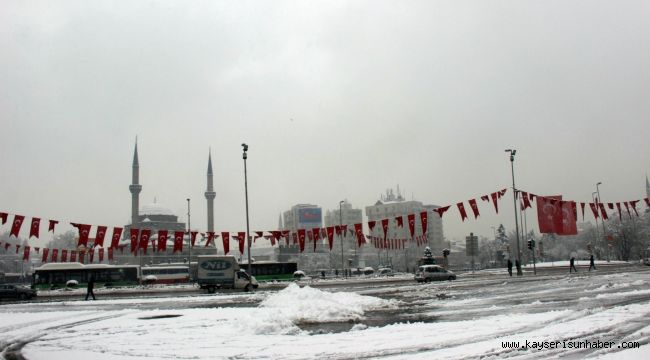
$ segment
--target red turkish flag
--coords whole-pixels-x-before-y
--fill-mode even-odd
[[[599,218],[597,206],[595,203],[589,203],[591,209],[593,214],[594,218],[597,219]]]
[[[333,247],[334,233],[334,227],[330,226],[331,227],[326,227],[326,232],[329,246],[329,250],[331,251]]]
[[[207,247],[214,242],[215,233],[213,232],[207,232],[207,239],[206,244],[205,246]]]
[[[52,252],[51,262],[57,262],[58,260],[58,249],[53,249]],[[65,262],[63,261],[62,261],[60,262]]]
[[[608,216],[605,208],[604,203],[598,203],[598,205],[601,211],[601,215],[604,220],[608,220]]]
[[[98,251],[98,260],[100,263],[103,262],[104,256],[104,248],[100,248]]]
[[[49,220],[48,232],[49,231],[54,232],[55,230],[55,226],[60,222],[56,220]]]
[[[67,254],[68,256],[68,251],[66,249],[62,249],[61,252],[61,262],[67,262],[68,259]]]
[[[79,236],[78,245],[76,246],[82,246],[87,247],[88,243],[91,226],[91,225],[87,224],[83,224],[71,223],[71,225],[77,228],[79,232]]]
[[[413,238],[415,230],[415,214],[408,214],[407,217],[409,227],[410,237]]]
[[[158,232],[157,247],[157,251],[166,251],[166,247],[168,239],[168,230],[159,230]]]
[[[244,249],[246,234],[245,232],[238,232],[239,249],[241,254],[245,253],[244,252]]]
[[[108,262],[113,261],[114,249],[115,248],[111,247],[108,250]]]
[[[479,216],[480,215],[476,200],[474,199],[470,199],[468,202],[473,212],[473,214],[475,217],[476,220]]]
[[[26,246],[24,247],[23,256],[23,261],[27,261],[29,260],[30,250],[30,246]]]
[[[490,194],[491,196],[492,202],[494,206],[496,212],[498,215],[498,203],[499,193],[497,192],[495,192]]]
[[[381,222],[382,228],[384,232],[384,239],[386,239],[388,230],[389,220],[387,219],[382,219]]]
[[[399,217],[395,217],[396,223],[398,228],[399,227],[403,227],[403,216],[397,216]]]
[[[40,222],[40,218],[32,218],[29,237],[30,238],[33,236],[37,238],[39,238]]]
[[[305,238],[306,232],[305,234],[305,229],[298,229],[298,235],[299,247],[301,254],[304,250],[305,242]]]
[[[354,224],[355,231],[357,238],[357,246],[360,247],[365,243],[364,235],[362,229],[362,224],[360,223],[356,223],[358,224]]]
[[[14,236],[17,238],[25,217],[21,215],[15,215],[14,218],[13,224],[10,232],[10,236]]]
[[[94,246],[99,246],[103,247],[104,245],[105,233],[106,235],[107,227],[105,226],[99,226],[98,225],[95,239],[93,247]]]
[[[114,227],[113,230],[113,232],[111,244],[110,248],[117,248],[119,244],[119,239],[121,238],[123,230],[123,228],[119,227]]]
[[[421,224],[422,228],[422,234],[426,235],[427,231],[428,219],[428,212],[426,211],[424,211],[420,213]]]
[[[147,251],[151,234],[151,230],[149,229],[144,229],[140,231],[139,248],[140,249],[144,250],[144,254],[147,254]]]
[[[638,212],[636,208],[637,201],[638,202],[641,200],[634,200],[629,202],[637,217],[639,216]]]
[[[229,252],[229,232],[221,232],[223,248],[224,248],[224,254],[226,254],[226,256]]]
[[[180,251],[181,252],[183,251],[184,233],[184,231],[175,231],[174,234],[174,242],[173,253]]]
[[[42,257],[41,261],[44,263],[48,262],[49,248],[43,248]]]
[[[275,241],[279,242],[281,237],[281,231],[271,231],[272,236]]]
[[[8,213],[4,212],[0,212],[0,225],[4,225],[6,222],[8,217]]]
[[[314,252],[316,251],[317,243],[320,239],[320,235],[321,229],[319,228],[313,228],[311,232],[312,234],[314,244],[313,248]]]
[[[620,202],[619,202],[615,203],[615,204],[618,211],[619,216],[619,220],[623,221],[622,220],[622,216]]]
[[[190,231],[191,246],[194,247],[195,245],[196,239],[198,232],[196,231],[192,231],[191,233]]]
[[[135,254],[137,250],[138,246],[139,229],[135,229],[131,228],[130,231],[130,238],[131,252]]]
[[[540,233],[558,233],[559,229],[561,232],[561,225],[562,217],[560,203],[562,196],[547,196],[543,197],[538,197],[537,202],[538,225]]]
[[[445,207],[440,207],[433,210],[438,213],[439,217],[442,218],[443,214],[451,207],[449,206],[443,206]]]
[[[461,218],[464,223],[464,221],[467,217],[468,218],[467,214],[465,210],[464,205],[462,202],[458,202],[460,203],[457,203],[457,206],[461,215]]]
[[[70,262],[77,262],[77,251],[71,250],[70,253]]]
[[[368,224],[371,234],[376,224],[376,221],[372,220],[373,221],[368,221]]]
[[[577,217],[577,209],[575,201],[561,201],[560,203],[562,215],[561,222],[562,225],[561,232],[556,233],[559,235],[577,235],[577,223],[576,225]]]
[[[483,195],[482,197],[481,195],[481,200],[484,201],[489,202],[489,195]]]

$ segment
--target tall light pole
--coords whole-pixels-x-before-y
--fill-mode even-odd
[[[343,238],[342,217],[342,204],[344,203],[344,199],[339,202],[339,230],[340,230],[339,234],[341,247],[341,258],[342,264],[341,262],[342,268],[342,272],[343,272],[345,268],[344,263],[344,251],[343,247],[344,245]],[[347,273],[345,273],[345,277],[347,278]]]
[[[605,220],[603,217],[602,221],[603,233],[603,238],[605,242],[607,260],[608,263],[610,260],[610,253],[606,230],[605,225]],[[599,187],[602,183],[603,182],[599,182],[596,184],[598,200],[597,207],[599,209],[600,209],[600,205],[599,205],[602,199],[601,198],[599,191]]]
[[[188,221],[188,246],[188,271],[190,283],[192,281],[191,262],[191,251],[192,247],[191,238],[191,232],[190,211],[190,200],[191,199],[187,198],[187,207],[188,213],[187,211]]]
[[[593,191],[595,192],[592,192],[592,200],[594,203],[596,207],[596,214],[599,211],[598,206],[597,191]],[[598,225],[598,218],[595,218],[596,226],[596,237],[594,246],[598,245],[599,239],[600,239]]]
[[[248,203],[247,182],[247,167],[246,165],[248,145],[242,142],[243,152],[244,167],[245,183],[245,191],[246,213],[246,234],[248,258],[248,269],[247,267],[249,278],[249,284],[253,283],[252,282],[251,255],[250,250],[251,246],[249,232],[249,207]],[[249,290],[252,290],[252,286],[249,286]]]
[[[517,275],[519,276],[523,275],[521,269],[520,241],[518,220],[517,213],[518,210],[517,205],[517,192],[515,184],[514,169],[514,158],[516,153],[516,149],[507,149],[504,151],[510,153],[511,171],[512,175],[513,189],[513,199],[515,219],[516,232],[517,244],[517,260],[519,264],[519,267],[517,267]]]

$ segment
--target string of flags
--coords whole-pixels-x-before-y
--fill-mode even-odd
[[[112,227],[110,235],[110,245],[104,246],[109,234],[109,226],[74,223],[69,223],[79,231],[78,250],[41,248],[27,245],[14,244],[17,255],[23,247],[23,260],[28,261],[32,250],[41,255],[42,262],[71,261],[84,261],[86,256],[92,263],[96,249],[99,262],[103,261],[106,252],[109,262],[113,260],[115,248],[122,253],[128,245],[132,254],[137,256],[140,249],[145,255],[149,247],[157,252],[166,252],[168,241],[173,243],[172,253],[182,252],[186,237],[189,236],[190,247],[196,247],[198,233],[205,242],[204,247],[216,246],[216,242],[221,235],[225,255],[230,252],[230,240],[237,241],[239,253],[244,254],[246,232],[192,232],[160,230],[154,235],[150,229],[129,229],[129,243],[121,243],[124,232],[124,227]],[[404,249],[407,242],[414,242],[418,247],[427,244],[428,240],[427,234],[428,212],[424,211],[418,214],[406,214],[410,238],[388,238],[389,223],[392,219],[370,220],[367,224],[372,235],[378,224],[383,236],[365,235],[362,223],[353,224],[349,229],[347,224],[321,228],[299,229],[294,232],[287,230],[255,231],[250,236],[253,241],[262,238],[270,242],[273,247],[283,239],[287,245],[291,243],[298,245],[301,252],[305,250],[306,241],[312,242],[315,252],[318,241],[326,241],[330,251],[333,247],[335,234],[340,237],[351,236],[356,239],[356,246],[361,247],[368,243],[377,249],[396,250]],[[633,214],[639,216],[637,205],[641,200],[633,200],[603,203],[597,199],[593,202],[579,202],[562,200],[562,196],[541,196],[517,189],[516,196],[522,211],[532,207],[532,202],[537,202],[538,223],[541,233],[554,233],[560,235],[572,235],[577,233],[578,206],[579,205],[583,222],[588,204],[594,219],[610,219],[606,209],[616,210],[621,221],[624,210],[631,220]],[[455,204],[462,221],[468,219],[468,208],[475,219],[480,217],[479,201],[474,198]],[[23,215],[0,212],[0,227],[9,221],[9,214],[14,216],[9,235],[18,238],[26,217]],[[507,188],[480,196],[480,202],[491,202],[497,215],[499,211],[498,202],[506,194]],[[28,239],[40,237],[41,218],[31,217]],[[453,205],[445,205],[432,210],[441,218]],[[49,232],[53,233],[60,221],[50,219],[47,224]],[[397,216],[393,220],[398,228],[404,228],[404,216]],[[415,233],[416,215],[419,215],[422,236]],[[0,244],[7,252],[12,243],[0,241]],[[94,226],[94,242],[89,248],[88,244]],[[650,199],[644,198],[646,206],[650,208]]]

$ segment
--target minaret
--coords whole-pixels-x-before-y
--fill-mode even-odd
[[[138,222],[139,214],[139,194],[143,188],[139,183],[139,167],[137,147],[137,136],[136,141],[134,154],[132,168],[132,184],[128,187],[132,195],[132,212],[131,225],[135,227]]]
[[[648,179],[648,175],[646,173],[646,195],[649,199],[650,197],[650,183]]]
[[[214,200],[216,196],[216,192],[214,192],[213,185],[213,174],[211,160],[211,151],[209,151],[209,157],[207,175],[207,189],[205,193],[205,197],[207,200],[207,232],[214,232]]]
[[[282,218],[282,214],[280,214],[279,217],[278,230],[283,230]]]

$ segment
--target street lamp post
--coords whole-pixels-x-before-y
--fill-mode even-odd
[[[339,234],[341,246],[341,259],[342,271],[343,273],[345,268],[344,263],[344,247],[343,236],[344,236],[343,232],[342,223],[342,204],[344,203],[344,199],[339,202]],[[347,278],[347,273],[345,273],[345,277]]]
[[[242,142],[243,152],[244,167],[245,183],[245,191],[246,213],[246,233],[248,260],[248,267],[247,267],[249,278],[249,285],[252,283],[251,251],[251,245],[249,233],[250,232],[249,227],[249,207],[248,203],[247,182],[247,155],[248,145]],[[252,290],[252,284],[249,288],[249,290]]]
[[[598,212],[598,206],[597,191],[593,191],[595,192],[592,192],[592,200],[596,207],[596,212]],[[596,226],[596,234],[595,245],[598,245],[599,247],[598,243],[600,238],[599,233],[598,222],[598,218],[595,218]]]
[[[191,253],[192,247],[191,236],[190,207],[190,200],[188,197],[187,199],[188,213],[187,211],[188,220],[188,268],[189,280],[192,281],[191,260]]]
[[[513,187],[513,199],[515,219],[516,232],[517,244],[517,260],[519,264],[519,267],[517,267],[517,275],[519,276],[523,275],[521,269],[521,261],[520,242],[519,229],[517,213],[518,209],[517,208],[517,192],[515,184],[514,169],[514,158],[516,153],[516,149],[507,149],[504,151],[510,153],[511,168]]]
[[[603,233],[603,238],[605,242],[606,252],[607,262],[611,261],[610,260],[610,253],[609,244],[607,238],[607,234],[605,226],[605,220],[603,217],[602,221]],[[601,197],[599,191],[599,187],[602,183],[603,182],[599,182],[596,184],[598,200],[597,201],[597,209],[600,209]]]

